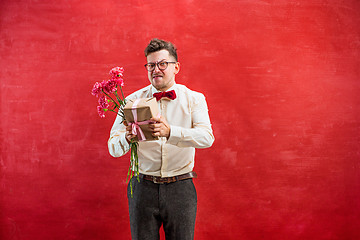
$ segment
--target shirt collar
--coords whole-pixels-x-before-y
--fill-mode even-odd
[[[158,91],[152,84],[151,86],[151,95],[155,94],[154,93],[160,92],[162,91]],[[176,90],[176,85],[178,84],[174,83],[174,85],[170,88],[167,90],[165,91],[169,91],[174,90],[176,92],[175,88]]]

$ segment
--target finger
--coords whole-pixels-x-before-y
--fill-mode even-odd
[[[161,130],[161,128],[154,128],[153,131],[153,133],[160,132]]]
[[[157,123],[153,124],[149,124],[149,128],[153,130],[153,129],[161,127],[161,124],[160,123]]]
[[[132,134],[127,134],[126,137],[129,141],[130,140],[135,137],[137,136]]]
[[[125,126],[128,126],[128,124],[126,120],[124,120],[123,123]]]
[[[157,122],[161,122],[161,118],[163,117],[159,116],[161,117],[154,117],[150,119],[150,121]]]
[[[160,132],[154,132],[153,131],[152,136],[156,137],[160,136]]]
[[[153,130],[155,131],[159,131],[164,128],[164,125],[160,124],[158,124],[154,126]]]

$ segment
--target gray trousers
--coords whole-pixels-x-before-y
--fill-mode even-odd
[[[159,229],[163,223],[166,240],[194,240],[194,233],[197,204],[197,196],[195,187],[193,183],[192,179],[188,179],[171,183],[159,184],[140,178],[140,183],[135,177],[132,179],[133,191],[133,198],[131,198],[130,187],[130,183],[128,186],[128,198],[130,221],[132,240],[156,240],[160,239]]]

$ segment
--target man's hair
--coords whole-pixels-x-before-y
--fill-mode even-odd
[[[169,52],[170,56],[174,57],[176,61],[178,61],[177,52],[177,50],[175,46],[170,42],[155,38],[153,39],[152,39],[146,48],[144,52],[146,58],[149,54],[162,50],[166,50]]]

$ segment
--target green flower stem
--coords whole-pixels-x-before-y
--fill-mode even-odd
[[[117,91],[115,91],[114,94],[116,97],[121,106],[125,105],[124,104],[123,100],[121,99],[117,93]]]
[[[122,86],[120,86],[121,94],[122,94],[122,98],[124,102],[125,105],[126,103],[126,101],[123,93]]]
[[[127,179],[129,179],[130,188],[131,192],[131,197],[133,197],[132,180],[133,176],[136,176],[138,181],[139,182],[140,182],[139,173],[139,167],[137,150],[138,146],[138,142],[133,142],[133,140],[130,144],[131,151],[130,164],[128,172]]]
[[[102,92],[113,101],[111,102],[115,102],[113,103],[117,106],[116,107],[120,108],[120,107],[117,103],[110,95],[103,91]]]
[[[115,113],[119,116],[123,118],[124,116],[118,113],[120,112],[116,111],[113,110],[109,109],[108,109],[108,111],[111,111]]]

